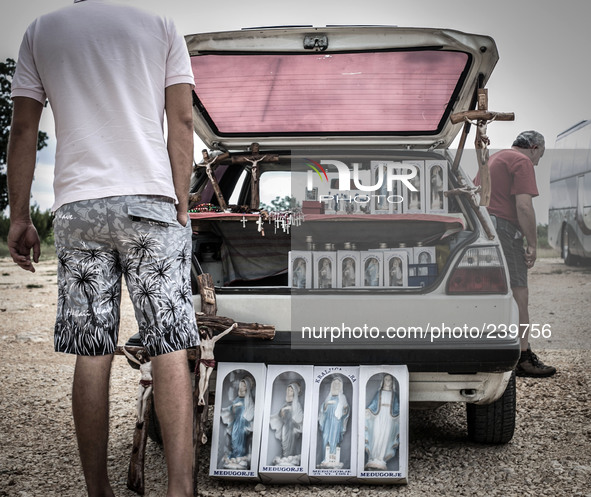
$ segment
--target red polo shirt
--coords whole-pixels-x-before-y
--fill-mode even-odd
[[[488,210],[490,214],[506,220],[519,227],[515,198],[516,194],[528,194],[534,197],[539,196],[535,176],[534,165],[526,155],[514,149],[500,150],[489,158],[489,166],[491,182],[491,198]],[[480,179],[478,174],[474,181],[476,185],[480,184]]]

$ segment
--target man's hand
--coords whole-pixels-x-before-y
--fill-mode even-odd
[[[529,246],[528,246],[525,253],[525,260],[527,268],[530,269],[534,266],[537,256],[537,251],[535,247]]]
[[[185,211],[177,211],[177,220],[181,225],[186,227],[188,222],[189,222],[189,217],[187,212]]]
[[[30,257],[31,249],[33,250],[33,260],[36,264],[39,260],[40,252],[40,240],[36,229],[30,221],[12,221],[10,227],[7,242],[10,253],[14,262],[22,268],[32,272],[36,272]]]

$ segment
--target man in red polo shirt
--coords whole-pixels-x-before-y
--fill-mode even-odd
[[[535,131],[523,131],[515,140],[511,149],[499,151],[490,157],[489,164],[491,183],[491,198],[488,210],[495,225],[509,269],[512,292],[518,306],[521,329],[521,356],[516,369],[517,376],[528,377],[547,377],[556,373],[556,368],[543,364],[529,346],[529,324],[527,271],[534,266],[536,258],[537,239],[536,222],[532,199],[539,194],[536,183],[534,166],[537,165],[545,150],[545,141],[543,136]],[[478,176],[475,182],[479,182]]]

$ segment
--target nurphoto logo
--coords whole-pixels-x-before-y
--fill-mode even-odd
[[[396,181],[403,185],[411,192],[418,192],[417,188],[410,180],[416,177],[418,172],[415,165],[385,160],[377,161],[373,159],[370,163],[370,169],[363,171],[360,163],[352,163],[351,167],[343,162],[338,160],[321,159],[320,162],[305,158],[304,164],[309,168],[307,172],[307,189],[311,191],[314,187],[314,182],[320,180],[321,184],[327,183],[335,185],[334,180],[330,183],[327,171],[328,167],[335,168],[338,174],[337,191],[350,192],[353,188],[361,192],[380,192],[389,203],[402,203],[402,197],[393,193],[402,191],[399,185],[395,185]],[[370,195],[358,193],[352,201],[365,203],[369,201]],[[319,195],[319,201],[330,201],[335,195]],[[362,183],[362,176],[363,172],[370,175]]]

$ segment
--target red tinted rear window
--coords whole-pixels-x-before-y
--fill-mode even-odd
[[[219,135],[235,134],[338,133],[415,133],[436,132],[468,62],[468,54],[433,50],[424,51],[324,54],[202,55],[191,57],[195,79],[195,91]]]

